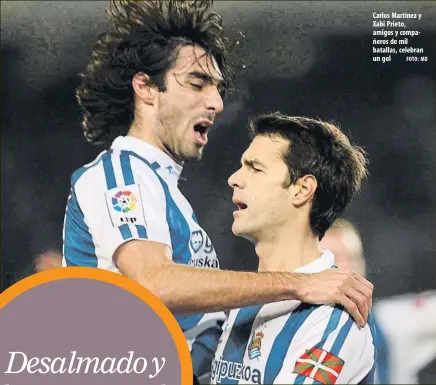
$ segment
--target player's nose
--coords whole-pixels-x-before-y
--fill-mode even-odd
[[[231,188],[235,188],[237,187],[241,188],[243,184],[241,176],[241,169],[239,169],[231,175],[228,179],[228,183]]]
[[[210,87],[207,98],[206,102],[206,106],[209,111],[214,111],[215,113],[219,113],[223,111],[224,108],[223,101],[221,94],[219,92],[217,87]]]

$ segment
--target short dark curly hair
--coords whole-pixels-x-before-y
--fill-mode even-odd
[[[165,91],[165,75],[177,58],[178,49],[187,45],[198,45],[204,49],[208,55],[214,57],[223,76],[222,94],[232,88],[234,75],[228,60],[229,41],[224,36],[221,15],[210,10],[213,0],[183,1],[110,1],[107,11],[112,27],[110,31],[100,35],[93,48],[92,58],[84,72],[80,74],[81,82],[76,91],[76,96],[83,113],[83,129],[87,142],[109,146],[117,135],[126,135],[134,118],[134,93],[131,81],[136,73],[143,72],[149,76],[151,83],[161,91]]]
[[[310,214],[310,226],[313,231],[321,240],[326,232],[355,196],[360,192],[362,183],[367,175],[367,154],[362,148],[351,143],[348,137],[337,127],[333,124],[319,120],[303,117],[289,117],[277,112],[269,114],[263,114],[251,120],[249,127],[250,138],[253,139],[257,135],[279,136],[288,141],[289,145],[283,154],[283,159],[288,168],[288,176],[281,187],[286,188],[305,175],[312,174],[316,179],[318,184],[315,192]]]

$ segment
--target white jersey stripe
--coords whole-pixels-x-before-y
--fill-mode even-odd
[[[115,180],[115,186],[110,187],[112,188],[126,186],[128,183],[124,180],[123,171],[121,163],[121,153],[119,152],[110,151],[110,161],[112,165],[113,173]],[[130,183],[128,184],[132,184],[134,183]]]

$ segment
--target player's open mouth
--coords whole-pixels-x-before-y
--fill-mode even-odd
[[[208,136],[207,135],[209,130],[213,123],[209,120],[205,119],[198,122],[194,125],[194,131],[196,132],[197,136],[197,140],[200,144],[204,145],[206,144],[208,140]]]
[[[238,209],[238,211],[245,210],[247,207],[247,205],[238,199],[234,198],[232,200],[235,205],[236,203],[236,205]]]

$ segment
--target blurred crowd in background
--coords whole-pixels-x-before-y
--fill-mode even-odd
[[[232,236],[231,229],[233,204],[226,178],[237,169],[241,154],[248,144],[247,123],[251,115],[280,110],[283,114],[314,117],[337,123],[368,152],[370,174],[362,193],[325,237],[323,244],[335,253],[339,267],[351,266],[375,284],[373,311],[380,330],[380,366],[378,375],[380,383],[436,383],[436,103],[436,1],[399,2],[321,2],[217,1],[215,8],[223,15],[229,38],[237,42],[234,49],[236,89],[225,101],[225,110],[219,118],[202,162],[185,166],[181,188],[192,205],[202,225],[212,238],[223,268],[254,271],[257,265],[254,251],[248,242]],[[58,266],[62,245],[62,225],[72,172],[95,157],[102,149],[87,144],[81,132],[79,111],[74,94],[80,72],[89,59],[93,41],[106,25],[105,2],[49,2],[1,1],[1,46],[3,97],[2,166],[2,290],[34,272]],[[420,31],[420,36],[411,39],[411,46],[423,48],[428,62],[406,62],[404,56],[396,55],[387,63],[374,63],[372,50],[373,12],[422,12],[422,19],[407,21],[408,29]]]

